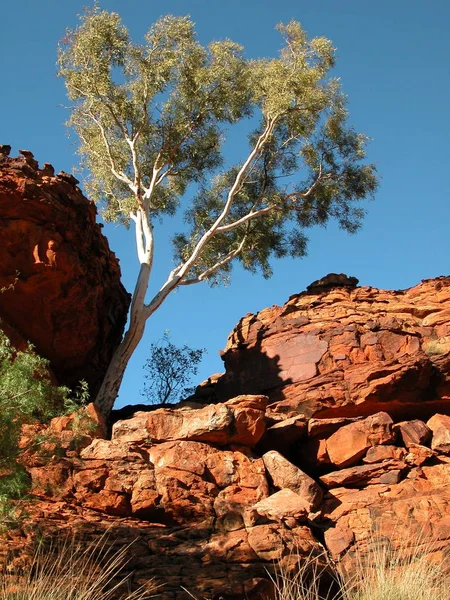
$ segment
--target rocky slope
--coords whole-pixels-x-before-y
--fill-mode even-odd
[[[129,304],[129,295],[121,284],[119,265],[96,221],[96,207],[83,196],[74,177],[62,172],[55,176],[53,166],[46,163],[41,169],[29,151],[22,151],[19,158],[8,158],[9,146],[0,146],[0,288],[7,288],[0,296],[0,317],[3,328],[17,347],[22,347],[28,341],[33,343],[40,355],[50,360],[52,370],[60,383],[75,387],[83,377],[89,384],[91,393],[95,395],[114,351],[121,338]]]
[[[106,427],[92,405],[85,416],[61,417],[39,432],[49,436],[38,452],[29,445],[34,427],[23,432],[23,458],[31,477],[35,499],[20,528],[10,532],[5,538],[0,553],[12,552],[17,567],[24,563],[37,523],[43,535],[74,529],[82,539],[94,539],[109,529],[111,545],[131,543],[129,568],[134,586],[152,580],[161,585],[160,598],[175,600],[188,597],[182,586],[199,598],[261,599],[270,594],[270,581],[266,570],[281,562],[288,569],[309,556],[319,556],[324,549],[332,559],[348,571],[369,552],[371,535],[379,535],[395,548],[409,544],[412,550],[423,549],[432,560],[441,561],[450,546],[450,431],[448,318],[450,306],[450,278],[437,278],[403,292],[385,292],[371,288],[317,287],[291,298],[285,306],[245,317],[230,337],[226,360],[239,351],[241,374],[251,374],[251,360],[255,360],[256,331],[263,331],[258,340],[266,355],[291,372],[273,387],[273,379],[258,370],[271,397],[257,393],[207,405],[196,403],[138,413],[114,424],[111,439],[106,439]],[[221,393],[220,383],[201,387],[207,394]],[[302,378],[303,365],[309,365],[309,379]],[[243,389],[250,380],[242,375]],[[222,383],[229,385],[229,370]]]

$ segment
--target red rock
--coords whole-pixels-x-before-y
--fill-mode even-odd
[[[47,171],[39,170],[37,162],[24,155],[19,158],[2,157],[0,161],[0,212],[2,223],[2,242],[0,246],[0,288],[13,284],[13,288],[0,295],[0,316],[6,331],[15,346],[21,349],[27,341],[32,342],[39,354],[50,360],[51,368],[59,382],[75,388],[83,378],[89,385],[91,398],[95,397],[114,351],[120,341],[126,320],[130,298],[121,283],[119,265],[96,221],[96,207],[84,197],[73,178],[49,175]]]
[[[253,511],[259,516],[264,517],[271,521],[284,521],[292,519],[298,522],[302,522],[306,521],[310,510],[310,505],[303,497],[289,489],[283,489],[260,501],[252,507]]]
[[[265,421],[264,414],[268,399],[264,396],[240,396],[223,404],[210,405],[200,409],[184,408],[161,408],[149,413],[138,413],[131,419],[125,422],[121,421],[114,424],[112,438],[114,440],[136,441],[157,443],[175,440],[187,440],[207,442],[222,445],[234,444],[253,447],[259,441],[265,430]]]
[[[308,424],[308,437],[319,437],[321,438],[330,436],[343,426],[361,420],[362,417],[349,418],[344,417],[340,418],[330,418],[326,419],[314,418],[309,419]]]
[[[246,510],[256,504],[268,495],[267,489],[263,490],[256,488],[248,488],[237,485],[231,485],[220,491],[214,501],[214,510],[218,521],[216,525],[220,530],[232,531],[244,527],[244,514]]]
[[[218,493],[217,487],[212,483],[206,481],[200,476],[190,472],[169,467],[155,468],[156,490],[160,496],[159,506],[163,509],[165,516],[164,522],[171,524],[176,523],[180,524],[193,521],[197,521],[214,516],[214,499]]]
[[[294,449],[300,440],[305,437],[307,430],[307,424],[303,415],[297,415],[274,424],[266,430],[258,446],[258,452],[263,453],[272,450],[276,450],[283,455],[288,457],[293,453]]]
[[[58,459],[55,457],[49,461],[45,468],[33,467],[29,468],[29,473],[31,477],[31,490],[33,495],[51,497],[59,500],[71,496],[74,488],[74,482],[72,476],[71,462],[66,459]]]
[[[351,529],[347,528],[336,527],[326,530],[325,535],[325,543],[328,550],[334,559],[336,559],[351,546],[355,538],[354,533]]]
[[[155,469],[160,469],[166,467],[171,467],[196,474],[202,477],[205,473],[206,465],[206,461],[210,454],[214,455],[218,451],[206,444],[197,442],[185,441],[178,441],[174,442],[167,442],[152,446],[148,449],[149,459]]]
[[[450,417],[445,415],[437,414],[427,421],[427,425],[433,433],[431,445],[431,448],[437,452],[445,454],[450,452]]]
[[[392,432],[392,427],[393,421],[387,413],[381,412],[361,420],[342,427],[328,438],[326,446],[328,454],[332,463],[342,468],[357,464],[371,446],[382,444],[388,444],[394,441],[394,436]]]
[[[404,457],[405,463],[413,465],[420,466],[436,455],[436,453],[428,447],[414,444],[411,443],[408,449],[408,454]]]
[[[125,443],[133,442],[150,443],[153,441],[149,438],[146,426],[149,412],[143,411],[138,411],[133,414],[131,418],[116,421],[112,427],[112,440],[119,440]]]
[[[90,495],[90,492],[98,492],[103,489],[107,478],[108,478],[108,470],[105,466],[100,468],[93,468],[81,470],[75,473],[73,478],[75,487],[80,496],[85,496]]]
[[[121,517],[129,515],[131,511],[128,499],[125,495],[108,490],[102,490],[97,493],[89,496],[84,499],[83,505],[87,508],[109,515]]]
[[[422,421],[418,419],[400,422],[394,425],[393,429],[399,433],[403,441],[404,444],[408,449],[411,444],[422,445],[426,445],[430,442],[432,435],[430,428]]]
[[[372,484],[394,484],[399,482],[400,478],[407,468],[406,462],[394,460],[388,460],[380,463],[365,465],[354,466],[329,473],[320,477],[321,482],[328,488],[340,487],[344,486],[349,487],[361,487]]]
[[[214,454],[210,454],[206,460],[206,467],[208,472],[218,487],[223,488],[232,485],[240,485],[247,488],[261,489],[261,497],[268,495],[268,487],[265,467],[262,459],[251,459],[239,452],[222,451]]]
[[[450,294],[450,277],[441,277],[402,291],[388,291],[367,287],[354,288],[338,287],[293,295],[282,307],[275,306],[243,317],[230,335],[223,355],[226,371],[214,386],[213,396],[222,401],[239,393],[263,393],[268,395],[271,404],[270,415],[277,413],[291,416],[301,413],[309,417],[332,418],[366,416],[384,410],[397,420],[428,418],[436,410],[432,405],[440,400],[448,404],[450,397],[450,380],[448,362],[450,346],[445,340],[449,336]]]
[[[272,480],[274,486],[280,489],[289,489],[299,495],[306,502],[309,507],[309,511],[314,511],[321,502],[323,493],[319,485],[310,477],[276,451],[270,451],[262,456],[264,464]]]
[[[43,460],[30,452],[26,464],[39,495],[23,525],[0,540],[0,565],[8,552],[26,567],[25,544],[38,526],[43,534],[79,531],[82,539],[98,539],[104,530],[112,531],[112,545],[120,547],[133,543],[127,553],[133,586],[153,579],[164,585],[160,600],[183,600],[182,585],[197,597],[230,600],[260,600],[273,594],[267,572],[274,568],[293,569],[310,556],[316,557],[323,549],[316,532],[323,532],[328,552],[342,569],[352,571],[370,548],[371,532],[377,531],[395,550],[411,537],[411,552],[415,551],[420,534],[433,542],[430,553],[426,542],[419,547],[432,560],[442,560],[450,545],[450,455],[408,441],[409,449],[392,445],[403,442],[392,431],[392,420],[380,407],[396,415],[398,433],[405,422],[429,417],[437,410],[444,412],[448,406],[450,361],[443,338],[450,335],[449,314],[450,278],[442,278],[403,292],[337,288],[293,297],[283,309],[271,309],[264,318],[242,320],[242,345],[236,337],[233,343],[242,355],[243,385],[251,365],[246,348],[254,358],[259,345],[285,348],[284,367],[291,359],[299,380],[278,382],[267,392],[279,398],[265,411],[265,400],[246,397],[207,408],[193,401],[158,413],[152,425],[156,434],[153,438],[146,425],[153,412],[141,412],[115,425],[113,440],[94,440],[79,454],[66,448],[66,457]],[[260,458],[264,438],[252,445],[266,423],[281,436],[285,452],[292,453],[292,461],[272,450]],[[63,418],[53,424],[53,432],[65,444],[71,432],[71,418]],[[357,457],[365,463],[330,472],[327,444],[341,466]],[[28,454],[27,443],[36,428],[28,425],[21,442],[22,458]],[[317,362],[312,347],[313,337],[328,347]],[[433,418],[435,444],[448,417]],[[306,371],[313,362],[318,374],[308,380],[301,378],[300,367]],[[268,379],[278,372],[274,354],[266,365]],[[297,345],[285,339],[306,334],[311,336]],[[309,436],[305,431],[305,414],[317,414],[309,423]],[[440,338],[440,353],[429,343]],[[208,387],[220,390],[221,377]],[[329,486],[325,495],[315,479]]]
[[[121,460],[129,463],[132,462],[145,463],[148,459],[148,454],[139,447],[124,443],[119,440],[111,440],[95,439],[90,445],[82,450],[80,455],[83,460],[97,460],[110,461]]]
[[[311,437],[297,447],[297,461],[300,467],[304,467],[308,471],[316,472],[321,470],[325,466],[331,464],[330,458],[329,458],[326,445],[326,440],[318,437]]]
[[[368,464],[380,462],[391,459],[400,460],[404,458],[407,454],[406,449],[388,445],[381,446],[377,445],[379,446],[374,446],[368,449],[366,455],[363,459],[363,462]]]

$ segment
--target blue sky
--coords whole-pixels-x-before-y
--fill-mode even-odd
[[[340,77],[349,101],[350,121],[356,129],[373,138],[368,150],[368,160],[375,163],[382,181],[374,203],[367,204],[368,212],[362,231],[350,237],[331,223],[327,229],[310,230],[309,256],[302,260],[285,260],[274,263],[274,276],[268,280],[236,269],[230,287],[211,289],[204,284],[177,291],[148,322],[146,335],[128,368],[117,406],[141,401],[143,366],[151,342],[170,329],[172,342],[209,350],[201,365],[197,381],[223,369],[217,351],[225,346],[227,336],[241,316],[274,304],[283,304],[290,295],[304,290],[310,282],[330,272],[344,272],[359,278],[360,284],[400,290],[427,278],[450,273],[450,208],[448,179],[450,152],[450,40],[450,4],[444,0],[377,0],[278,0],[167,0],[163,3],[146,0],[103,0],[100,7],[119,12],[133,37],[139,41],[152,22],[163,14],[192,15],[201,43],[228,37],[244,45],[248,57],[273,56],[280,48],[280,38],[273,28],[278,22],[298,19],[311,37],[322,35],[332,40],[337,50],[337,64],[334,74]],[[77,26],[77,16],[91,0],[23,0],[2,3],[0,26],[0,143],[11,144],[15,155],[22,148],[31,150],[40,163],[51,162],[57,170],[72,171],[77,164],[75,137],[68,138],[64,123],[69,113],[63,108],[67,103],[63,82],[55,76],[56,47],[66,28]],[[131,291],[138,267],[132,233],[110,225],[105,230],[113,250],[120,259],[125,286]],[[157,232],[157,263],[154,277],[155,285],[163,281],[171,265],[166,226]],[[236,138],[235,156],[245,149]]]

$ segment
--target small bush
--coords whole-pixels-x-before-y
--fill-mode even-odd
[[[12,513],[7,504],[9,500],[20,498],[28,487],[28,478],[24,470],[18,463],[20,434],[22,425],[36,421],[45,422],[57,415],[77,408],[77,403],[69,399],[69,388],[52,385],[48,370],[48,361],[37,355],[31,345],[23,351],[15,351],[6,335],[0,329],[0,514]]]
[[[150,355],[143,368],[146,372],[144,388],[142,395],[146,397],[149,403],[165,405],[170,403],[174,403],[193,393],[194,388],[187,387],[193,377],[197,374],[198,366],[206,349],[193,349],[185,345],[178,347],[171,342],[166,331],[163,338],[150,346]]]

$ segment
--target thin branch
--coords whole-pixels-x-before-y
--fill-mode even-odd
[[[110,144],[107,138],[105,130],[101,123],[92,113],[88,112],[88,116],[96,123],[101,133],[102,138],[109,158],[111,171],[115,177],[130,187],[130,188],[135,194],[135,189],[133,183],[126,175],[126,174],[118,170],[115,164],[111,149]]]
[[[251,220],[267,213],[278,207],[274,204],[255,211],[253,210],[246,215],[235,221],[229,224],[220,227],[216,229],[216,233],[222,233],[226,232],[231,231]]]
[[[235,250],[231,251],[224,257],[202,273],[196,278],[189,279],[181,281],[179,285],[189,285],[199,283],[207,278],[232,260],[241,253],[246,241],[247,235],[244,235],[239,245]]]

